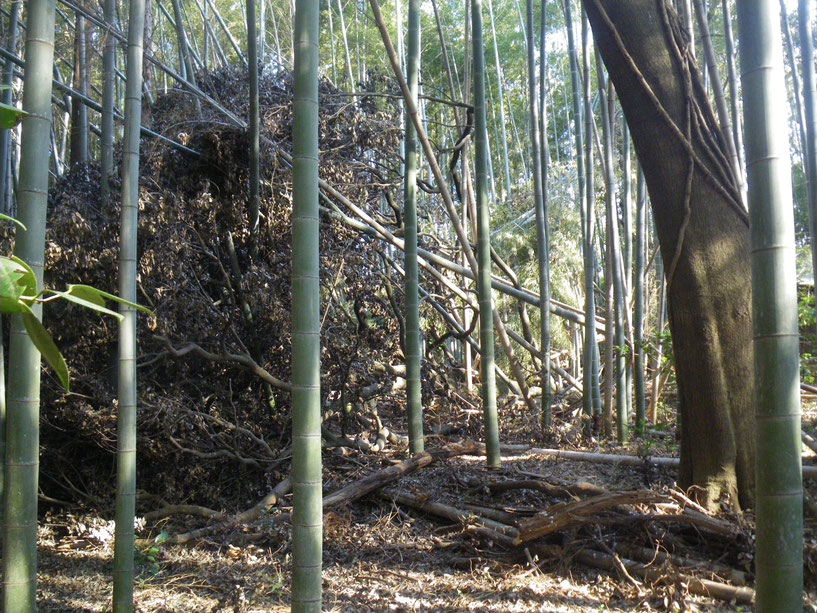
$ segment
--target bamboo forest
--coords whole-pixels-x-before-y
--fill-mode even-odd
[[[817,15],[811,0],[0,0],[0,521],[3,612],[479,611],[483,612],[700,611],[817,612]]]

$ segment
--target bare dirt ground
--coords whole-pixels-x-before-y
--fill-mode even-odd
[[[604,513],[531,543],[529,547],[509,548],[475,532],[473,524],[445,520],[394,502],[397,493],[487,514],[491,511],[520,519],[560,501],[549,494],[522,488],[493,494],[488,484],[535,477],[563,487],[584,482],[613,491],[665,491],[673,486],[673,469],[569,461],[530,454],[504,457],[502,470],[486,470],[483,457],[463,456],[437,462],[355,502],[330,510],[325,517],[324,574],[324,608],[328,611],[543,611],[566,612],[615,611],[752,611],[752,606],[689,594],[687,575],[726,580],[705,563],[698,569],[652,564],[660,576],[646,581],[620,567],[610,571],[586,566],[576,559],[588,548],[609,550],[635,541],[708,561],[717,560],[751,578],[751,545],[742,537],[751,533],[751,516],[739,520],[727,510],[721,518],[740,525],[735,542],[667,523],[621,523],[617,513]],[[136,594],[139,612],[219,611],[252,612],[288,610],[290,577],[289,523],[277,519],[290,510],[288,496],[261,521],[224,530],[185,545],[153,544],[159,535],[180,533],[204,521],[180,515],[141,527]],[[110,611],[113,523],[90,514],[61,512],[49,513],[40,526],[40,611]],[[379,454],[336,450],[325,453],[325,489],[326,493],[406,457],[396,446]],[[675,451],[673,433],[659,431],[627,448],[615,448],[616,453],[667,455]],[[817,603],[812,557],[817,549],[817,526],[813,518],[807,520],[807,603]],[[566,425],[562,433],[562,445],[574,435]],[[431,438],[427,447],[437,447],[449,441]],[[807,604],[805,611],[817,611],[816,605]],[[505,422],[513,419],[508,408]]]

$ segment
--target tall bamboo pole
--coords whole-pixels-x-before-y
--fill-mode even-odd
[[[312,0],[297,0],[293,31],[295,81],[294,86],[292,263],[292,346],[293,510],[293,564],[292,611],[307,612],[321,611],[322,528],[322,488],[320,386],[320,319],[318,185],[318,113],[319,3]]]
[[[589,305],[593,304],[593,311],[595,310],[593,296],[593,259],[592,250],[588,246],[590,242],[587,232],[589,226],[587,217],[587,193],[582,122],[581,90],[578,58],[570,0],[562,0],[562,5],[567,33],[570,70],[570,78],[572,91],[573,131],[575,142],[575,151],[577,170],[578,204],[582,219],[582,243],[584,258],[585,313],[590,314]],[[592,380],[594,351],[591,343],[595,342],[595,331],[592,326],[586,326],[583,356],[583,409],[586,416],[590,419],[594,412],[593,388],[599,380]]]
[[[666,284],[664,276],[663,261],[659,251],[656,257],[656,272],[655,277],[658,284],[659,301],[657,310],[656,335],[657,340],[655,348],[650,360],[652,376],[652,386],[647,419],[652,423],[657,423],[657,412],[661,389],[661,373],[663,358],[663,333],[666,321]]]
[[[415,129],[407,111],[405,117],[405,165],[404,188],[405,256],[405,297],[406,309],[405,322],[406,384],[410,450],[413,454],[422,453],[424,446],[423,433],[421,385],[421,362],[419,300],[418,285],[417,234],[417,196],[416,189],[417,167],[417,141]],[[409,0],[408,7],[407,66],[407,76],[410,93],[415,104],[418,100],[420,53],[420,0]]]
[[[116,69],[116,42],[112,33],[114,26],[116,0],[104,0],[103,9],[103,16],[106,28],[101,32],[104,41],[103,56],[103,86],[101,124],[101,197],[103,205],[107,206],[111,191],[110,181],[112,177],[114,164],[114,104]]]
[[[356,80],[355,80],[352,66],[350,49],[348,39],[348,35],[344,13],[342,0],[337,0],[337,4],[340,18],[340,27],[345,53],[345,59],[348,83],[348,85],[350,92],[355,93],[356,89]]]
[[[70,133],[71,137],[70,158],[70,165],[88,161],[88,120],[87,107],[78,100],[73,99],[71,106],[71,120]],[[87,64],[86,55],[87,55],[85,31],[86,27],[84,16],[77,14],[75,24],[75,33],[73,77],[73,88],[84,95],[88,95],[87,88],[88,79],[86,74]]]
[[[136,330],[136,310],[126,305],[120,305],[120,312],[123,317],[119,329],[118,413],[117,422],[117,485],[115,525],[113,611],[124,613],[133,611],[135,494],[136,490],[136,438],[137,392],[136,361],[137,353]],[[145,5],[145,0],[130,0],[128,34],[125,111],[125,131],[123,145],[121,203],[119,275],[119,294],[121,298],[133,303],[137,301],[137,239],[139,192],[139,157]]]
[[[817,85],[815,77],[814,58],[814,46],[812,28],[813,2],[802,0],[799,3],[799,29],[803,74],[803,104],[805,112],[805,147],[804,152],[807,186],[809,221],[812,254],[813,274],[817,279]]]
[[[0,336],[0,522],[2,522],[3,512],[2,508],[5,488],[6,417],[6,387],[4,345]],[[6,186],[10,176],[11,168],[9,163],[10,153],[10,130],[0,130],[0,213],[6,213]],[[7,32],[7,48],[12,53],[16,44],[20,2],[15,2],[10,6],[9,25]],[[9,59],[4,62],[3,85],[7,88],[0,93],[3,104],[11,105],[12,99],[13,65]],[[2,329],[2,318],[0,318],[0,329]]]
[[[552,426],[550,371],[550,321],[549,304],[550,300],[548,222],[547,202],[543,187],[540,136],[541,124],[539,114],[540,99],[537,87],[535,59],[534,17],[533,0],[527,0],[526,9],[527,53],[532,163],[537,236],[537,249],[540,301],[540,343],[542,359],[540,378],[542,391],[541,408],[541,426],[545,432]]]
[[[258,77],[259,66],[258,61],[256,17],[256,0],[246,0],[247,18],[247,46],[249,81],[249,133],[250,141],[249,210],[250,247],[253,256],[257,256],[259,215],[260,183],[260,128]]]
[[[495,20],[492,0],[488,0],[489,17],[491,26],[496,76],[497,74],[497,87],[499,106],[499,123],[501,135],[501,150],[503,158],[504,171],[505,175],[505,199],[511,198],[511,182],[512,180],[510,168],[508,148],[508,141],[506,125],[505,99],[503,89],[503,76],[499,53],[495,24]]]
[[[39,450],[40,356],[25,330],[21,317],[17,314],[11,321],[8,399],[7,403],[6,486],[3,516],[3,610],[23,613],[36,610],[37,562],[37,509]],[[51,86],[54,52],[55,0],[29,0],[27,8],[23,109],[27,113],[22,123],[20,166],[18,184],[18,217],[28,230],[18,229],[14,253],[31,266],[40,286],[43,274],[51,126]],[[40,318],[41,309],[38,305],[34,313]]]
[[[10,167],[9,163],[10,155],[11,130],[0,130],[0,212],[6,213],[6,197],[10,174]],[[21,2],[12,2],[9,9],[9,20],[5,44],[9,52],[14,53],[17,39],[18,24]],[[13,62],[7,58],[4,63],[2,82],[4,88],[0,93],[0,101],[7,105],[12,105],[12,86],[14,73]],[[3,436],[0,432],[0,440]]]
[[[801,463],[799,376],[799,346],[795,247],[785,89],[778,3],[773,0],[756,0],[737,4],[744,106],[747,127],[745,134],[749,190],[755,369],[757,458],[756,467],[756,609],[758,613],[803,611],[803,501]]]
[[[730,5],[732,0],[722,0],[722,7],[724,30],[724,36],[726,48],[727,72],[732,131],[741,170],[741,176],[746,177],[744,148],[742,130],[742,125],[738,99],[736,67],[734,39],[732,28],[732,17]]]
[[[628,436],[628,425],[629,411],[627,393],[626,360],[624,349],[626,342],[624,318],[623,311],[626,307],[622,274],[619,223],[616,202],[616,185],[614,167],[613,142],[614,128],[612,124],[615,106],[614,93],[611,82],[605,78],[599,55],[597,54],[597,75],[599,84],[604,162],[604,169],[608,270],[609,276],[605,281],[613,290],[612,313],[614,317],[614,342],[608,336],[605,346],[614,353],[615,371],[616,432],[619,444],[625,443]],[[613,382],[613,363],[607,373],[608,381]]]
[[[644,174],[639,163],[637,173],[635,230],[635,260],[633,289],[635,300],[634,304],[633,331],[634,337],[633,358],[636,429],[639,434],[644,432],[646,425],[646,407],[645,384],[644,355],[644,286],[646,238],[646,190]]]
[[[492,315],[490,233],[490,214],[488,198],[487,135],[485,100],[485,78],[482,7],[482,0],[472,0],[473,82],[475,149],[475,186],[477,209],[477,228],[478,290],[480,313],[480,343],[482,351],[481,370],[481,390],[486,436],[486,441],[499,440],[494,365],[494,333]],[[487,462],[490,467],[499,467],[501,463],[498,445],[487,448]]]
[[[800,155],[806,166],[807,148],[807,138],[805,132],[805,127],[806,123],[801,92],[801,85],[797,63],[795,59],[794,48],[788,16],[786,8],[786,0],[780,0],[781,22],[781,28],[784,38],[784,43],[793,85],[793,96],[795,104],[795,120],[798,130]],[[801,50],[802,48],[802,38],[801,40]],[[813,42],[811,46],[813,50]]]

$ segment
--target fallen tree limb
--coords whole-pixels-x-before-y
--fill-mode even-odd
[[[225,513],[197,505],[189,505],[182,504],[178,505],[167,505],[161,508],[144,514],[145,521],[152,521],[175,515],[189,515],[203,517],[210,519],[222,519]]]
[[[221,530],[234,526],[251,522],[259,518],[272,507],[278,504],[281,498],[291,491],[291,479],[284,479],[274,489],[251,508],[235,515],[223,522],[204,527],[171,537],[168,542],[175,544],[183,544],[215,533]]]
[[[467,441],[461,444],[453,444],[434,450],[424,452],[411,457],[396,464],[370,474],[357,481],[351,483],[323,498],[324,509],[356,500],[402,477],[439,460],[463,455],[480,453],[480,445],[472,441]]]
[[[552,533],[563,530],[569,526],[586,523],[595,519],[595,515],[603,511],[610,510],[623,505],[644,504],[663,502],[669,500],[665,496],[649,491],[635,491],[631,492],[611,492],[595,496],[587,499],[555,504],[534,517],[518,524],[519,535],[515,542],[516,546]]]
[[[739,604],[751,604],[754,600],[754,590],[746,587],[735,586],[681,574],[670,574],[664,569],[649,567],[628,559],[618,558],[628,572],[646,580],[655,582],[671,580],[676,583],[680,583],[692,594],[701,595]],[[574,559],[589,566],[610,570],[618,569],[614,556],[590,549],[585,549],[576,554]]]
[[[802,441],[808,448],[817,453],[817,441],[815,439],[805,432],[801,432]]]
[[[576,484],[572,486],[561,486],[552,484],[545,481],[530,479],[524,480],[513,480],[489,483],[485,485],[492,493],[500,493],[518,489],[527,489],[542,492],[553,496],[570,497],[574,498],[580,495],[596,495],[605,493],[604,489],[588,483],[582,482]]]
[[[515,546],[518,535],[518,531],[513,527],[497,521],[478,515],[473,512],[464,510],[403,492],[381,492],[381,497],[387,500],[413,508],[435,516],[442,517],[469,527],[476,532],[509,547]]]
[[[637,560],[648,565],[671,564],[682,571],[702,571],[722,578],[737,586],[745,586],[748,582],[747,573],[717,562],[707,560],[693,559],[688,557],[623,542],[616,542],[611,546],[616,552]]]

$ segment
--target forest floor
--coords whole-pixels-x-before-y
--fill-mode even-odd
[[[502,470],[487,470],[483,457],[464,455],[438,461],[357,500],[326,512],[324,540],[324,611],[359,611],[751,611],[753,606],[689,594],[689,575],[722,580],[708,565],[715,559],[751,579],[751,517],[739,517],[726,508],[718,517],[737,526],[734,542],[694,525],[671,528],[670,523],[642,521],[622,522],[622,509],[609,509],[522,547],[507,547],[475,532],[473,523],[445,520],[394,501],[399,491],[421,503],[432,501],[494,517],[515,517],[518,522],[556,502],[551,494],[528,489],[492,490],[489,484],[534,479],[569,490],[577,484],[591,484],[612,492],[670,492],[675,469],[572,461],[529,453],[504,456]],[[203,523],[199,520],[175,517],[143,526],[137,535],[144,539],[137,549],[136,609],[143,612],[220,611],[288,611],[290,576],[289,523],[280,521],[292,500],[287,497],[262,520],[249,525],[237,525],[186,544],[149,544],[161,534],[175,534]],[[39,600],[41,611],[110,611],[113,522],[92,514],[62,511],[47,514],[41,523]],[[593,548],[613,553],[613,548],[639,542],[701,560],[698,569],[652,563],[656,573],[647,580],[625,570],[591,568],[578,561],[584,549]],[[406,458],[405,451],[388,447],[381,453],[327,451],[324,461],[326,493]],[[677,455],[674,432],[657,430],[627,447],[584,446],[584,450],[656,456]],[[817,603],[814,563],[817,558],[817,521],[806,517],[807,602]],[[558,443],[563,449],[576,432],[565,420]],[[503,424],[519,419],[520,411],[506,406]],[[450,442],[431,436],[426,447],[437,448]],[[805,426],[817,426],[817,411],[810,410]],[[459,419],[480,421],[466,410]],[[806,484],[816,494],[813,481]]]

